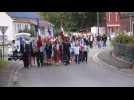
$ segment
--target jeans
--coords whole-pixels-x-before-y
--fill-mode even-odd
[[[106,41],[103,41],[103,47],[106,47]]]
[[[97,44],[98,44],[98,48],[101,48],[101,41],[98,41]]]
[[[41,66],[43,66],[43,52],[38,52],[36,59],[37,57],[37,61],[38,67]]]
[[[87,51],[84,51],[84,61],[88,62],[87,61],[88,57]]]
[[[79,55],[75,55],[75,60],[76,64],[79,64]]]

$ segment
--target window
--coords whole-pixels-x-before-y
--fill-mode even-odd
[[[30,29],[30,24],[28,24],[28,28],[30,31],[31,27]]]
[[[115,13],[116,19],[116,23],[118,20],[118,12]]]
[[[109,22],[110,20],[110,15],[111,13],[109,11]]]
[[[18,28],[18,32],[20,30],[20,26],[18,22],[17,26]]]
[[[134,22],[132,22],[132,32],[134,35]]]

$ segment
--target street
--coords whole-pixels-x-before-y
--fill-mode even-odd
[[[45,66],[42,68],[38,68],[35,66],[29,69],[22,68],[20,71],[19,69],[17,81],[15,86],[26,87],[91,87],[89,86],[98,87],[120,87],[125,86],[129,87],[134,86],[134,75],[130,76],[124,73],[120,73],[119,71],[109,69],[109,66],[108,66],[101,64],[96,63],[93,59],[93,56],[100,50],[98,49],[95,49],[91,50],[89,55],[88,64],[72,64],[67,66],[61,65],[57,66],[53,65],[54,66]],[[20,66],[23,66],[21,63]]]

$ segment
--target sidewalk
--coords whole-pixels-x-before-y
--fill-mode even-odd
[[[10,86],[13,82],[13,80],[15,73],[18,69],[22,67],[23,66],[19,65],[20,64],[16,61],[17,62],[8,62],[10,63],[6,66],[4,66],[0,72],[0,87],[6,87]]]
[[[115,67],[120,70],[121,69],[129,69],[130,67],[130,65],[124,62],[119,61],[116,59],[112,57],[112,54],[111,49],[107,48],[103,49],[98,55],[98,58],[104,62]]]

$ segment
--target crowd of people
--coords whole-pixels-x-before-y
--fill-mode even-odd
[[[20,50],[19,50],[22,55],[22,59],[24,63],[24,67],[27,68],[29,68],[29,66],[37,65],[38,67],[42,67],[46,65],[46,66],[54,64],[56,65],[63,64],[68,65],[72,63],[80,64],[81,63],[87,63],[88,61],[88,56],[90,49],[94,47],[94,45],[98,45],[98,48],[105,47],[106,47],[107,36],[105,34],[102,36],[99,35],[95,37],[93,35],[87,36],[81,36],[77,37],[72,35],[73,36],[67,36],[62,39],[58,37],[48,38],[43,38],[40,36],[37,37],[37,39],[31,39],[31,41],[27,43],[21,39],[20,46]],[[13,42],[15,42],[14,40]]]

